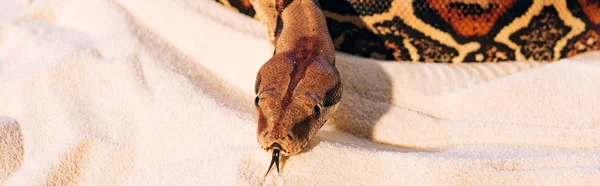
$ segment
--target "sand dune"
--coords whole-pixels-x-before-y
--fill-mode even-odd
[[[444,65],[437,64],[384,63],[339,53],[336,62],[346,85],[339,111],[311,142],[306,152],[283,161],[282,173],[273,172],[264,178],[270,158],[256,143],[254,109],[252,104],[254,81],[257,70],[270,56],[270,49],[259,23],[222,7],[210,0],[34,0],[0,0],[10,6],[0,16],[0,184],[5,185],[257,185],[372,185],[600,185],[600,53],[592,53],[548,64],[524,62],[516,63]]]

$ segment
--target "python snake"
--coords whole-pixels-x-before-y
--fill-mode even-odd
[[[255,86],[255,103],[258,113],[257,139],[261,147],[272,153],[271,168],[274,162],[279,172],[279,155],[287,156],[299,153],[335,111],[342,95],[343,85],[335,65],[335,51],[339,51],[360,56],[388,61],[437,62],[442,63],[525,61],[553,61],[600,49],[600,0],[322,0],[216,0],[220,3],[258,20],[266,27],[268,37],[274,48],[273,56],[259,70]]]

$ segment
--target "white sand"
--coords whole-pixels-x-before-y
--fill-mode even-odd
[[[306,152],[285,160],[280,175],[274,171],[263,180],[270,158],[256,143],[254,109],[252,103],[255,72],[269,58],[270,50],[260,23],[218,6],[211,0],[55,0],[1,0],[0,19],[0,185],[76,184],[81,185],[252,185],[260,184],[315,185],[489,185],[600,185],[600,53],[593,53],[543,66],[536,63],[518,63],[449,65],[394,63],[380,63],[339,53],[337,62],[346,86],[339,112],[311,143]]]

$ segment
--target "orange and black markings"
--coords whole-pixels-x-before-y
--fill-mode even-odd
[[[564,50],[561,52],[563,56],[567,57],[571,57],[579,54],[587,52],[600,50],[600,0],[577,0],[578,3],[569,3],[569,9],[574,13],[576,17],[580,17],[582,19],[586,22],[586,31],[570,40]]]
[[[567,35],[571,29],[570,27],[565,25],[560,19],[558,13],[554,7],[549,6],[544,8],[538,15],[533,17],[528,26],[519,30],[509,37],[511,40],[521,46],[521,52],[526,57],[531,59],[551,61],[554,57],[554,52],[553,50],[559,40]]]
[[[322,0],[318,3],[326,18],[327,26],[336,50],[365,57],[388,60],[422,62],[491,62],[520,60],[539,61],[552,61],[591,51],[600,50],[600,0]],[[246,15],[254,16],[246,0],[216,0],[225,2]],[[277,2],[288,3],[292,0]],[[278,8],[285,7],[278,4]]]

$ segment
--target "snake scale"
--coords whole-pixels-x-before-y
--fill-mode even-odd
[[[343,85],[335,65],[335,51],[339,51],[359,56],[387,61],[402,61],[448,63],[521,61],[553,61],[600,49],[600,0],[321,0],[215,0],[226,6],[259,20],[266,28],[268,37],[274,48],[273,57],[262,66],[257,75],[255,89],[255,103],[258,114],[257,136],[260,147],[273,154],[269,170],[275,164],[279,172],[279,157],[297,154],[307,145],[309,141],[335,111],[342,95]]]

